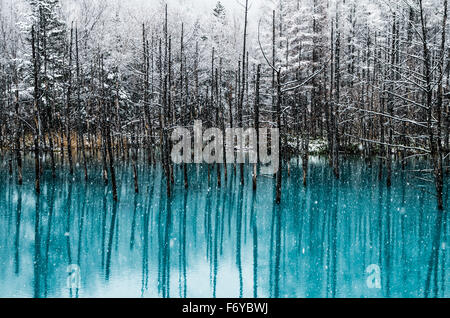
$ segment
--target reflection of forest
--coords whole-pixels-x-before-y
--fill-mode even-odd
[[[191,167],[189,171],[193,186],[186,192],[182,185],[176,185],[171,199],[166,200],[162,171],[156,168],[141,171],[143,187],[140,194],[135,194],[128,174],[132,173],[132,166],[122,165],[117,169],[120,182],[118,203],[113,203],[107,189],[99,182],[86,185],[80,176],[70,180],[61,175],[55,181],[43,179],[41,197],[35,197],[32,185],[16,186],[15,181],[1,174],[0,203],[0,281],[3,287],[0,296],[73,297],[101,296],[172,297],[310,297],[448,297],[446,277],[449,258],[445,250],[448,230],[448,213],[437,212],[427,193],[407,185],[403,175],[398,176],[390,190],[377,182],[377,175],[357,160],[344,165],[342,180],[335,180],[327,163],[319,159],[311,168],[312,182],[310,188],[303,188],[300,175],[293,173],[283,186],[287,191],[285,201],[279,206],[274,203],[274,179],[264,178],[255,193],[250,185],[241,186],[238,174],[231,173],[225,186],[221,188],[207,184],[207,168]],[[371,264],[378,264],[381,269],[381,289],[367,289],[365,269]],[[67,267],[72,264],[80,265],[82,289],[66,289]],[[100,169],[91,174],[101,177]],[[183,173],[182,169],[175,169],[175,173]]]

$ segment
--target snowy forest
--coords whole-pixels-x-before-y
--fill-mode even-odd
[[[174,169],[188,169],[174,166],[170,161],[171,131],[176,126],[191,127],[197,118],[210,127],[276,127],[280,129],[281,165],[283,169],[277,174],[277,203],[281,200],[281,178],[297,167],[302,171],[304,186],[308,186],[308,161],[311,153],[318,152],[327,156],[336,178],[340,178],[340,161],[348,155],[357,154],[364,158],[368,166],[377,169],[379,178],[390,188],[395,161],[419,179],[432,184],[439,209],[444,209],[444,186],[449,170],[450,78],[448,0],[363,0],[311,0],[211,1],[207,9],[199,10],[189,1],[139,1],[125,2],[110,0],[1,0],[0,8],[0,152],[7,159],[10,173],[22,184],[23,155],[28,151],[34,155],[35,191],[40,193],[40,176],[46,171],[66,170],[70,174],[82,169],[86,180],[90,179],[89,168],[94,162],[102,165],[104,184],[111,184],[113,197],[117,200],[115,166],[119,161],[141,162],[163,165],[169,197],[174,183]],[[231,173],[239,173],[244,184],[244,166],[231,168],[218,164],[208,167],[208,178],[216,178],[218,184]],[[428,167],[418,170],[408,168],[411,160],[427,159]],[[135,191],[139,193],[139,172],[135,167],[133,176]],[[302,159],[298,167],[292,166],[292,157]],[[189,186],[188,174],[184,172],[183,185]]]
[[[450,221],[448,217],[450,158],[450,36],[447,0],[0,0],[0,286],[0,297],[274,297],[450,297],[448,286]],[[245,152],[245,162],[176,162],[170,154],[177,144],[172,134],[180,127],[194,134],[198,121],[204,130],[255,129],[258,152],[265,143],[278,146],[279,156],[270,148],[279,165],[274,173],[264,174],[265,161],[250,162],[251,141],[225,146],[236,152]],[[279,132],[278,137],[262,137],[259,128]],[[192,154],[183,148],[183,156],[189,158]]]

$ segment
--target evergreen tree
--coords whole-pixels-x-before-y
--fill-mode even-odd
[[[215,8],[213,10],[213,15],[218,19],[225,20],[226,18],[226,13],[225,8],[219,0],[216,4]]]
[[[67,64],[67,49],[68,45],[67,32],[67,27],[63,19],[59,0],[29,0],[31,8],[31,22],[34,26],[36,31],[36,49],[39,60],[39,66],[40,86],[42,97],[42,106],[44,111],[43,124],[48,130],[48,126],[52,120],[52,116],[59,113],[64,105],[68,71]],[[28,26],[25,31],[30,34],[31,26]]]

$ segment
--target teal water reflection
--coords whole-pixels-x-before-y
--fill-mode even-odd
[[[377,169],[357,159],[343,162],[341,180],[334,179],[325,159],[312,158],[309,185],[305,190],[302,185],[301,170],[293,167],[290,177],[284,176],[282,206],[274,205],[274,178],[260,177],[256,193],[252,191],[250,172],[245,186],[231,173],[226,184],[217,189],[214,172],[208,185],[207,167],[191,166],[189,172],[190,186],[188,191],[184,191],[182,171],[176,168],[177,181],[172,199],[167,200],[161,168],[140,167],[140,195],[134,193],[131,165],[123,163],[118,165],[119,202],[113,205],[109,187],[105,188],[101,179],[101,169],[91,169],[89,183],[85,183],[81,172],[72,179],[61,173],[54,182],[48,174],[42,181],[42,195],[37,199],[33,189],[33,170],[26,171],[24,186],[20,187],[7,174],[4,162],[0,174],[0,297],[450,297],[448,238],[449,228],[448,211],[438,212],[435,208],[435,200],[428,192],[432,188],[421,184],[409,174],[398,172],[394,177],[392,189],[388,189],[378,181]],[[380,288],[374,288],[367,268],[372,264],[380,269]],[[448,177],[444,195],[448,201]]]

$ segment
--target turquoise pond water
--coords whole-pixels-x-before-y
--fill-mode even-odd
[[[301,170],[293,161],[291,176],[284,175],[282,205],[274,205],[275,179],[264,177],[259,178],[257,191],[253,193],[249,168],[245,186],[241,186],[238,177],[230,175],[227,184],[217,189],[214,172],[209,185],[206,166],[189,166],[190,188],[184,191],[181,169],[176,169],[176,182],[172,199],[166,199],[165,181],[160,168],[139,167],[141,194],[134,195],[132,169],[129,164],[118,163],[119,203],[113,204],[109,187],[104,188],[99,167],[90,169],[90,182],[84,183],[81,166],[73,178],[61,172],[54,181],[46,171],[42,181],[42,194],[38,200],[34,192],[32,157],[28,159],[23,187],[18,187],[14,178],[9,178],[6,159],[0,162],[0,297],[450,297],[450,259],[448,207],[443,213],[436,210],[436,201],[430,193],[432,186],[423,184],[412,172],[404,173],[397,166],[391,190],[377,180],[377,164],[371,167],[359,159],[343,160],[341,181],[335,180],[325,158],[314,157],[311,161],[308,188],[302,187]],[[447,207],[449,178],[445,177],[445,203]],[[415,170],[418,163],[406,169]]]

